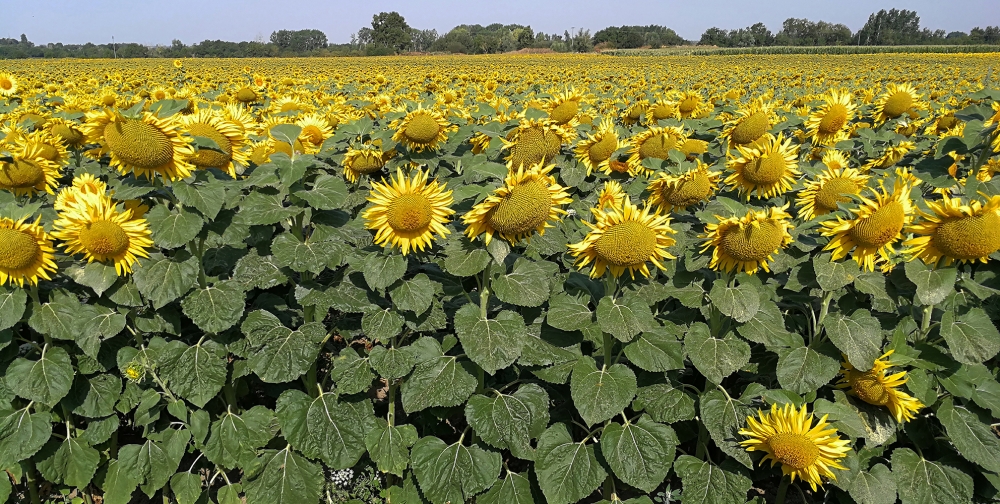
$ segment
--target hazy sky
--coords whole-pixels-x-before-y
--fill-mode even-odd
[[[688,40],[697,40],[708,26],[732,29],[762,21],[775,33],[785,18],[793,17],[847,24],[854,32],[864,24],[870,13],[883,8],[904,8],[918,11],[923,28],[966,31],[975,26],[1000,25],[1000,0],[769,0],[765,1],[735,0],[684,1],[650,0],[613,1],[605,0],[490,0],[384,0],[371,2],[332,0],[172,0],[164,3],[145,0],[0,0],[0,37],[18,38],[22,32],[34,43],[107,43],[113,35],[116,41],[168,45],[174,38],[189,44],[208,39],[236,41],[267,39],[272,31],[283,29],[321,29],[332,43],[344,43],[361,27],[370,26],[371,17],[381,11],[399,11],[413,28],[436,29],[442,34],[457,24],[528,23],[536,31],[561,33],[574,27],[595,31],[608,26],[657,24],[670,27]]]

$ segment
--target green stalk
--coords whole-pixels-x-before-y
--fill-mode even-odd
[[[782,476],[781,482],[777,491],[777,496],[774,504],[784,504],[786,496],[790,481],[791,480],[787,477]]]
[[[926,339],[930,331],[930,327],[932,319],[933,314],[933,310],[935,305],[931,304],[924,307],[922,313],[920,333],[921,339]]]
[[[833,290],[825,293],[822,303],[820,314],[816,322],[813,333],[814,333],[814,336],[818,336],[821,329],[824,321],[828,314],[829,310],[829,306],[831,301],[834,294]]]
[[[197,245],[193,239],[189,244],[189,246],[196,257],[197,257],[199,266],[199,275],[198,279],[200,288],[204,289],[207,288],[207,277],[202,259],[204,251],[203,249],[205,240],[203,237]]]
[[[390,427],[394,426],[395,420],[395,411],[396,393],[398,386],[398,380],[393,380],[389,387],[388,398],[389,403],[388,406],[388,411],[387,422]]]
[[[37,472],[33,458],[29,458],[26,462],[26,466],[25,471],[27,484],[29,492],[30,500],[32,504],[41,504],[38,487],[38,477]]]
[[[303,378],[303,384],[312,398],[318,397],[317,392],[317,362],[314,361],[310,367],[307,373]]]
[[[603,333],[603,342],[604,362],[603,364],[605,369],[611,366],[612,360],[612,354],[613,344],[612,336],[608,333]]]

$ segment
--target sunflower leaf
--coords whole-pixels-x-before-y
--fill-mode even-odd
[[[418,440],[417,429],[411,425],[398,425],[390,426],[384,419],[378,418],[376,426],[367,432],[365,439],[365,446],[371,458],[376,464],[380,471],[393,474],[402,477],[404,472],[410,464],[410,447]]]
[[[539,437],[536,455],[535,470],[539,486],[545,497],[546,502],[554,504],[568,504],[577,502],[591,494],[605,479],[607,474],[597,459],[593,444],[579,443],[574,441],[565,423],[556,423],[550,427]]]
[[[953,291],[957,276],[957,268],[951,267],[938,269],[927,265],[920,261],[908,261],[905,265],[905,273],[907,278],[917,286],[916,295],[920,305],[933,305],[941,303]]]
[[[760,296],[756,287],[751,283],[742,283],[735,287],[728,286],[725,280],[719,279],[714,282],[709,293],[709,298],[719,311],[741,323],[745,323],[751,320],[760,308]]]
[[[244,312],[245,298],[244,292],[237,282],[229,280],[219,282],[204,288],[197,288],[182,300],[181,305],[184,314],[190,318],[200,329],[207,333],[218,334],[235,325],[242,317]]]
[[[866,371],[872,368],[875,360],[881,353],[883,338],[881,333],[879,321],[866,310],[858,309],[849,317],[841,313],[834,313],[827,317],[823,324],[830,339],[847,357],[848,361],[858,370]]]
[[[455,313],[454,320],[455,331],[464,349],[471,359],[491,375],[513,363],[520,355],[527,336],[523,320],[520,315],[508,310],[503,310],[492,319],[481,316],[479,307],[467,303]]]
[[[972,308],[967,312],[956,317],[955,313],[947,309],[941,319],[940,333],[947,343],[953,357],[958,361],[965,364],[978,364],[995,356],[1000,349],[1000,332],[988,314],[981,308]]]
[[[244,483],[247,504],[299,504],[319,502],[324,481],[321,467],[292,451],[290,446],[280,451],[270,450],[264,452],[256,462],[261,468],[254,476]]]
[[[411,461],[414,473],[424,496],[433,504],[469,502],[474,495],[487,489],[496,482],[501,470],[501,458],[499,453],[485,450],[477,446],[466,447],[459,442],[449,445],[437,437],[429,436],[418,440],[411,449]]]
[[[696,322],[689,327],[684,339],[684,350],[697,370],[714,383],[719,384],[725,378],[729,376],[748,363],[750,358],[750,346],[745,342],[731,333],[720,339],[711,336],[710,328],[702,322]]]
[[[776,371],[778,380],[782,387],[797,393],[802,394],[817,390],[834,378],[840,372],[840,364],[838,360],[818,352],[809,347],[802,346],[793,350],[780,350]]]
[[[570,390],[574,405],[587,425],[592,425],[607,420],[620,413],[631,403],[637,390],[636,376],[632,370],[623,364],[606,365],[598,368],[593,358],[584,356],[573,366]]]
[[[365,280],[370,288],[374,290],[378,290],[385,289],[404,276],[407,265],[406,259],[399,255],[394,254],[390,255],[384,255],[377,253],[369,254],[365,259],[363,272]]]
[[[68,352],[60,346],[45,345],[38,360],[30,360],[23,358],[16,358],[7,369],[5,377],[8,386],[18,396],[53,407],[64,397],[68,394],[72,386],[75,371]]]
[[[613,422],[605,426],[601,434],[600,445],[601,452],[616,476],[626,483],[647,492],[651,492],[662,483],[670,469],[678,442],[675,432],[672,427],[654,422],[643,416],[635,423],[618,424]]]
[[[204,219],[199,215],[185,210],[181,207],[175,209],[175,211],[168,210],[167,205],[156,205],[150,211],[146,213],[145,217],[149,224],[153,241],[157,246],[167,249],[171,249],[181,247],[187,244],[197,236],[202,229],[205,223]]]
[[[547,270],[537,263],[520,258],[515,263],[511,273],[500,276],[493,281],[493,286],[497,298],[504,302],[523,307],[534,307],[541,306],[549,297],[549,284],[548,280],[550,276]]]
[[[975,413],[962,406],[955,406],[950,396],[942,400],[936,412],[938,418],[960,454],[968,460],[992,472],[1000,472],[1000,440],[992,430],[989,424],[980,420]]]
[[[688,504],[743,504],[746,500],[746,495],[752,486],[752,481],[745,475],[745,471],[738,467],[727,463],[717,466],[709,462],[704,462],[692,456],[683,455],[674,462],[674,469],[683,482],[683,503]]]
[[[282,432],[283,437],[304,455],[310,458],[322,460],[327,467],[337,470],[353,467],[365,452],[365,434],[375,426],[375,419],[370,402],[366,399],[356,403],[338,401],[336,393],[323,393],[314,398],[299,390],[285,390],[277,400],[276,413]]]
[[[973,490],[973,478],[957,468],[938,462],[927,460],[908,448],[896,448],[891,455],[892,477],[896,484],[900,499],[904,503],[964,504],[972,502]]]
[[[720,449],[735,460],[748,468],[752,467],[750,458],[748,454],[738,442],[743,438],[737,432],[746,424],[746,418],[750,416],[752,412],[748,404],[741,399],[732,397],[716,389],[707,392],[701,396],[699,412],[701,419],[713,440]]]

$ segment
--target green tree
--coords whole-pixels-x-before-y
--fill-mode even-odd
[[[887,11],[883,9],[875,13],[871,14],[867,22],[856,35],[856,40],[863,45],[897,45],[916,44],[921,42],[920,19],[916,11],[892,9]]]
[[[394,11],[388,13],[384,12],[374,15],[371,23],[372,35],[372,40],[375,46],[388,48],[398,51],[404,50],[410,46],[411,42],[411,34],[409,25],[406,22],[402,15]]]

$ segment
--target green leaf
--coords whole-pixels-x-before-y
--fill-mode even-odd
[[[52,453],[49,457],[38,461],[37,466],[43,477],[48,481],[73,487],[84,488],[91,482],[100,462],[100,455],[98,451],[78,438],[68,437],[59,444],[59,448]]]
[[[818,390],[824,385],[837,376],[840,370],[840,363],[835,359],[820,353],[808,347],[800,347],[793,350],[780,350],[776,371],[778,380],[783,388],[801,394]]]
[[[978,364],[992,358],[1000,349],[1000,332],[987,313],[982,308],[973,308],[966,313],[956,317],[951,310],[946,310],[941,320],[940,333],[947,343],[953,357],[958,361],[965,364]]]
[[[280,124],[272,127],[269,131],[270,136],[289,145],[294,145],[302,131],[302,127],[294,124]]]
[[[539,264],[521,258],[516,261],[511,273],[499,277],[493,280],[492,286],[498,299],[506,303],[524,307],[535,307],[540,306],[549,298],[549,272]]]
[[[471,362],[459,362],[456,357],[441,355],[422,362],[417,365],[408,379],[404,381],[401,387],[401,398],[404,411],[408,414],[436,406],[452,407],[463,404],[476,389],[477,380],[471,371]],[[439,345],[436,352],[441,353]]]
[[[752,413],[749,405],[740,398],[734,398],[717,389],[706,392],[700,399],[700,418],[717,446],[725,453],[738,462],[749,468],[752,467],[749,455],[739,443],[744,437],[737,432],[745,425],[747,419]]]
[[[175,393],[201,409],[222,390],[227,378],[227,353],[225,347],[213,341],[209,340],[189,347],[181,343],[162,367],[161,375],[167,382],[168,387]]]
[[[258,474],[244,483],[246,492],[246,504],[302,504],[319,502],[324,482],[322,471],[320,467],[288,449],[278,451],[268,450],[256,461],[262,468]]]
[[[12,327],[21,320],[26,309],[27,295],[24,289],[16,288],[12,289],[4,286],[0,286],[0,330],[4,330]]]
[[[654,421],[666,423],[695,419],[694,397],[683,389],[668,383],[660,383],[638,388],[636,399],[633,401],[632,408],[637,411],[643,411]]]
[[[133,273],[133,280],[140,293],[152,302],[155,309],[159,309],[190,291],[196,284],[199,271],[198,259],[183,251],[172,258],[153,258],[146,260],[140,260],[141,267],[135,269]]]
[[[609,367],[605,366],[598,368],[593,358],[585,356],[576,362],[572,372],[570,390],[574,405],[587,425],[592,425],[609,419],[623,411],[635,396],[637,389],[636,377],[633,371],[623,364],[615,364]]]
[[[474,495],[487,489],[496,482],[501,470],[501,458],[499,453],[484,450],[476,446],[466,447],[459,442],[449,445],[437,437],[429,436],[420,439],[414,444],[411,453],[413,470],[423,495],[433,504],[469,502]]]
[[[348,195],[348,189],[345,182],[341,177],[324,174],[319,174],[313,182],[311,189],[295,191],[294,195],[304,200],[313,208],[319,210],[333,210],[341,208]]]
[[[170,489],[177,500],[177,504],[198,504],[199,499],[204,495],[202,483],[200,475],[186,472],[182,472],[174,474],[170,479]]]
[[[791,335],[786,329],[783,315],[775,302],[771,301],[766,293],[761,293],[760,309],[755,313],[752,319],[736,328],[738,334],[744,338],[753,342],[762,344],[769,348],[780,347],[785,345]]]
[[[724,379],[748,363],[750,356],[750,348],[748,344],[730,333],[721,339],[712,337],[708,326],[700,321],[690,325],[684,340],[684,349],[696,369],[715,384],[719,384]]]
[[[183,313],[191,319],[204,332],[212,334],[218,334],[234,326],[244,314],[245,294],[237,282],[231,281],[222,281],[203,288],[197,288],[182,300],[181,305]]]
[[[616,476],[626,483],[646,492],[651,492],[660,485],[666,477],[673,461],[678,440],[673,429],[669,426],[653,422],[641,416],[637,423],[628,423],[624,425],[613,423],[607,424],[601,434],[600,443],[601,452]]]
[[[189,431],[183,430],[179,431],[167,430],[159,435],[150,437],[141,445],[127,445],[122,447],[119,452],[119,462],[134,468],[141,482],[141,488],[147,496],[151,496],[166,484],[172,474],[176,472],[190,437]]]
[[[192,184],[181,182],[173,184],[171,188],[180,203],[186,206],[193,207],[200,211],[208,220],[215,220],[225,201],[225,185],[210,175],[206,183]]]
[[[362,318],[362,329],[368,338],[374,341],[384,342],[388,342],[400,333],[404,322],[404,317],[390,308],[384,309],[373,306],[366,310]]]
[[[365,280],[371,289],[376,290],[384,289],[403,277],[406,270],[406,260],[400,255],[383,255],[376,253],[367,256],[364,263],[363,272]]]
[[[873,308],[879,311],[891,313],[895,311],[896,303],[888,293],[886,287],[887,277],[880,272],[866,272],[859,275],[854,282],[854,287],[861,292],[872,296],[873,304]]]
[[[485,269],[490,261],[490,256],[488,252],[482,248],[473,244],[464,235],[448,241],[445,246],[444,251],[445,256],[444,263],[444,269],[450,274],[461,277],[467,277],[476,275]]]
[[[597,320],[601,330],[610,334],[622,342],[628,342],[641,332],[652,329],[657,325],[648,306],[637,298],[626,300],[622,298],[616,299],[606,295],[599,302],[597,309]]]
[[[861,274],[860,269],[856,262],[852,261],[832,261],[832,254],[827,253],[814,256],[812,262],[817,282],[822,290],[829,292],[835,291],[852,283]]]
[[[899,493],[899,497],[903,504],[964,504],[972,502],[973,488],[973,480],[968,474],[953,467],[940,463],[927,460],[907,448],[896,448],[891,455],[892,475]]]
[[[737,468],[731,470],[725,462],[720,466],[716,466],[709,462],[704,462],[692,456],[683,455],[674,462],[674,469],[683,482],[682,504],[742,504],[746,502],[746,496],[752,486],[752,481]]]
[[[335,241],[315,241],[307,240],[303,242],[290,233],[285,232],[277,236],[271,244],[272,253],[279,266],[286,266],[294,271],[301,272],[307,271],[317,274],[322,272],[330,262],[341,263],[342,252],[340,247]]]
[[[246,292],[254,288],[261,289],[266,289],[284,284],[288,281],[288,277],[274,256],[260,256],[256,249],[251,249],[248,254],[242,257],[237,263],[232,277],[233,281],[238,282]]]
[[[5,408],[0,408],[0,467],[10,467],[32,456],[40,450],[50,438],[52,433],[52,421],[49,413],[39,413],[29,414],[28,408],[13,410]]]
[[[411,311],[417,314],[424,313],[434,300],[435,284],[426,274],[421,273],[408,280],[400,283],[389,292],[392,301],[396,309]]]
[[[896,485],[888,468],[882,464],[876,464],[867,471],[860,471],[854,478],[850,485],[849,494],[858,504],[895,504],[897,500],[897,494]]]
[[[178,208],[175,213],[167,209],[167,205],[156,205],[150,211],[146,213],[145,217],[149,224],[152,238],[154,243],[161,248],[169,249],[181,247],[187,244],[197,236],[204,225],[204,219],[197,214]]]
[[[536,384],[529,384],[522,387],[512,395],[497,393],[492,397],[477,395],[470,397],[465,409],[465,414],[468,422],[484,442],[498,449],[510,449],[515,457],[530,460],[534,458],[533,451],[530,445],[530,439],[540,434],[544,429],[548,421],[548,394]],[[532,433],[533,426],[538,430]]]
[[[497,484],[494,484],[490,490],[476,499],[476,504],[532,504],[536,502],[531,491],[531,484],[528,478],[517,473],[513,473],[508,471],[507,476]]]
[[[381,376],[389,380],[393,380],[404,377],[414,368],[415,361],[411,353],[406,350],[407,346],[402,349],[394,347],[390,348],[382,346],[374,346],[369,354],[369,359],[371,367]]]
[[[415,443],[418,437],[416,428],[411,425],[403,425],[391,426],[383,419],[379,418],[375,427],[368,432],[365,437],[365,446],[372,460],[376,463],[377,467],[381,472],[394,474],[401,477],[409,464],[410,458],[409,448]]]
[[[304,455],[309,458],[322,460],[327,467],[337,470],[353,467],[365,452],[364,438],[367,433],[375,424],[370,402],[366,400],[359,403],[347,403],[338,401],[335,393],[324,393],[315,398],[297,390],[287,390],[277,399],[276,412],[285,439]]]
[[[207,458],[214,463],[229,469],[238,467],[249,468],[256,458],[256,450],[266,445],[273,437],[277,428],[276,417],[272,411],[263,406],[255,406],[239,415],[229,410],[222,413],[219,419],[212,423],[211,432],[203,451]]]
[[[53,407],[63,398],[67,395],[72,385],[75,371],[69,355],[62,347],[45,345],[42,350],[39,360],[35,361],[19,358],[9,365],[5,377],[7,384],[14,393],[21,397]]]
[[[882,347],[883,338],[879,321],[866,310],[858,308],[849,318],[841,313],[835,313],[828,316],[823,324],[830,339],[847,357],[848,361],[858,370],[866,371],[872,368],[874,362],[882,353]]]
[[[357,352],[349,347],[342,350],[333,363],[334,368],[330,375],[337,387],[337,392],[341,394],[355,394],[369,390],[375,377],[372,373],[369,364],[369,359],[359,357]]]
[[[547,502],[551,504],[568,504],[577,502],[591,494],[606,478],[607,474],[598,461],[592,444],[578,443],[573,440],[566,425],[562,423],[557,423],[548,428],[539,438],[534,469],[537,476],[539,486],[543,493]]]
[[[643,370],[654,372],[663,372],[676,369],[683,369],[685,365],[685,354],[682,342],[678,340],[671,328],[664,327],[657,327],[643,332],[633,341],[624,347],[624,352],[631,362]]]
[[[582,296],[573,296],[563,293],[552,295],[549,301],[549,307],[546,313],[546,322],[551,326],[564,331],[575,331],[580,330],[592,324],[594,315],[587,300]]]
[[[50,294],[50,301],[39,306],[34,306],[28,322],[30,327],[38,332],[59,340],[74,340],[79,336],[84,336],[79,329],[78,319],[82,311],[86,311],[74,294],[68,294],[64,291],[55,291]]]
[[[77,375],[70,393],[65,401],[74,403],[70,406],[72,413],[88,418],[102,418],[114,413],[114,407],[122,391],[122,381],[119,377],[112,374],[101,374],[91,377],[86,377],[82,375]]]
[[[481,316],[479,307],[467,303],[455,313],[454,322],[456,334],[470,359],[491,375],[513,363],[520,355],[527,335],[523,320],[519,314],[506,310],[497,314],[495,319],[489,319]]]
[[[236,220],[248,225],[272,225],[295,216],[304,210],[300,207],[284,207],[284,195],[272,193],[273,189],[258,189],[247,195],[239,206],[239,211],[236,216]]]
[[[932,266],[928,266],[921,261],[907,261],[905,265],[905,273],[907,278],[917,286],[916,299],[920,305],[932,305],[941,303],[953,290],[957,277],[957,268],[951,267],[938,269]]]
[[[251,368],[265,383],[283,383],[297,378],[306,372],[313,363],[326,336],[326,331],[320,323],[312,322],[304,324],[294,331],[284,326],[276,316],[263,310],[256,310],[248,315],[241,326],[242,333],[247,336],[253,352],[248,362]]]
[[[992,472],[1000,472],[1000,440],[992,430],[989,424],[980,420],[975,413],[961,406],[955,406],[951,397],[945,397],[936,411],[937,416],[955,447],[964,458]]]
[[[72,278],[76,283],[93,289],[95,293],[99,296],[112,287],[119,278],[116,269],[114,265],[95,261],[82,266],[78,265],[74,265],[66,270],[66,274]]]
[[[129,504],[136,489],[142,480],[141,476],[138,475],[135,465],[119,460],[110,460],[100,484],[101,489],[104,491],[103,504]]]
[[[728,286],[725,280],[719,279],[714,282],[708,296],[713,304],[722,313],[741,323],[745,323],[751,320],[760,308],[760,296],[756,288],[751,283],[743,283],[735,287]]]

